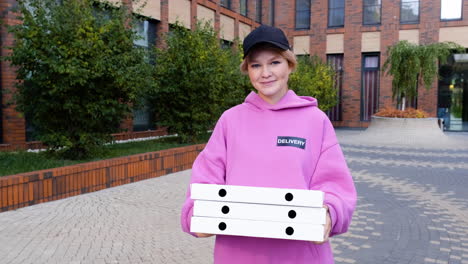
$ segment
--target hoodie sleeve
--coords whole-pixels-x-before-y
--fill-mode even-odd
[[[336,137],[334,129],[328,118],[324,119],[322,146],[320,156],[317,162],[315,170],[311,180],[309,189],[320,190],[325,193],[324,204],[328,205],[332,224],[330,236],[345,233],[349,227],[356,203],[356,192],[353,180]]]
[[[202,152],[197,157],[192,166],[191,179],[190,183],[225,184],[226,153],[226,143],[224,122],[223,115],[218,121],[212,134],[207,144]],[[193,213],[193,207],[194,201],[191,199],[190,184],[187,190],[186,199],[183,206],[181,214],[181,220],[182,230],[194,236],[197,236],[195,234],[190,232],[190,224]]]

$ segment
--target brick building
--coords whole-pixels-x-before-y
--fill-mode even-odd
[[[215,29],[220,31],[220,37],[227,45],[238,37],[242,40],[250,31],[261,24],[273,25],[282,28],[287,35],[295,53],[299,55],[316,54],[333,64],[339,74],[338,83],[340,94],[340,104],[328,113],[335,126],[352,127],[367,127],[370,121],[370,116],[381,107],[395,105],[391,98],[391,78],[381,73],[380,69],[386,58],[387,47],[401,40],[424,44],[440,41],[453,41],[468,48],[468,0],[429,0],[425,1],[413,0],[368,0],[360,1],[328,0],[324,1],[298,0],[281,1],[277,0],[148,0],[147,5],[138,12],[149,19],[139,25],[138,30],[144,38],[135,44],[145,46],[162,45],[161,36],[169,31],[170,25],[179,19],[186,28],[194,27],[197,19],[210,20]],[[432,89],[427,92],[422,86],[418,90],[418,98],[411,104],[445,120],[448,130],[468,130],[468,88],[464,77],[468,76],[467,57],[463,55],[451,58],[449,65],[441,66],[442,78],[434,83]],[[29,126],[27,121],[15,111],[13,106],[5,106],[11,95],[2,91],[2,106],[0,116],[0,143],[14,145],[23,144],[31,139],[28,135]],[[140,130],[151,129],[149,114],[145,110],[135,111],[133,119],[124,121],[122,126],[130,130]],[[12,89],[15,79],[14,70],[5,62],[0,63],[0,81],[1,91]],[[8,24],[17,23],[10,9],[15,5],[16,0],[0,0],[0,13]],[[12,43],[12,38],[3,27],[0,32],[2,57],[6,51],[4,47]],[[139,8],[129,0],[122,0],[125,4],[133,6],[135,11]]]

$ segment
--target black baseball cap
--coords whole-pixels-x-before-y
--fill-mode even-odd
[[[287,38],[282,30],[278,28],[270,26],[265,25],[261,25],[261,26],[257,28],[251,32],[247,35],[243,42],[244,59],[256,44],[263,43],[269,43],[281,49],[286,50],[290,49],[289,43]]]

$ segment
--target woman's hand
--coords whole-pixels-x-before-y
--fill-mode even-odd
[[[213,234],[199,233],[195,233],[198,238],[204,238],[213,236]]]
[[[326,208],[326,222],[324,228],[325,226],[324,234],[324,238],[322,242],[315,241],[312,243],[318,244],[322,244],[328,241],[330,232],[331,230],[331,219],[328,206],[326,205],[322,206],[325,208]]]

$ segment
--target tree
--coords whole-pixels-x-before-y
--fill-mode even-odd
[[[148,85],[149,64],[145,62],[145,55],[143,50],[134,47],[135,33],[131,27],[132,20],[131,15],[124,7],[114,7],[90,0],[72,1],[40,0],[19,0],[18,4],[20,24],[8,28],[15,35],[15,42],[11,48],[11,55],[7,58],[17,69],[17,92],[15,98],[18,110],[29,116],[38,133],[39,139],[48,146],[49,150],[55,150],[67,158],[77,159],[87,157],[102,144],[111,140],[110,133],[116,132],[122,119],[130,113],[130,105],[135,102],[139,90]]]
[[[194,30],[189,30],[177,23],[173,27],[170,33],[166,35],[166,49],[156,49],[156,65],[153,75],[156,85],[153,90],[148,92],[151,98],[152,104],[157,112],[159,125],[168,127],[169,132],[176,133],[180,136],[181,141],[188,142],[197,142],[201,135],[205,134],[207,130],[212,129],[216,121],[225,109],[240,102],[245,96],[246,76],[241,75],[239,68],[241,58],[239,52],[221,48],[217,34],[208,23],[198,22]]]
[[[387,51],[388,56],[383,66],[382,70],[393,77],[392,84],[392,100],[397,99],[397,103],[401,110],[405,110],[405,104],[406,100],[411,100],[416,96],[418,85],[418,81],[423,84],[426,89],[430,89],[435,78],[438,78],[438,62],[441,64],[445,63],[450,54],[454,51],[464,52],[464,48],[456,43],[450,42],[433,43],[426,45],[416,45],[405,40],[399,42],[394,45],[389,47]]]
[[[302,56],[298,58],[298,65],[296,71],[289,76],[289,88],[295,91],[298,95],[307,96],[311,96],[317,99],[319,108],[323,111],[330,109],[338,103],[338,96],[334,80],[335,72],[331,66],[323,62],[318,56],[315,55],[311,57],[307,56]]]

